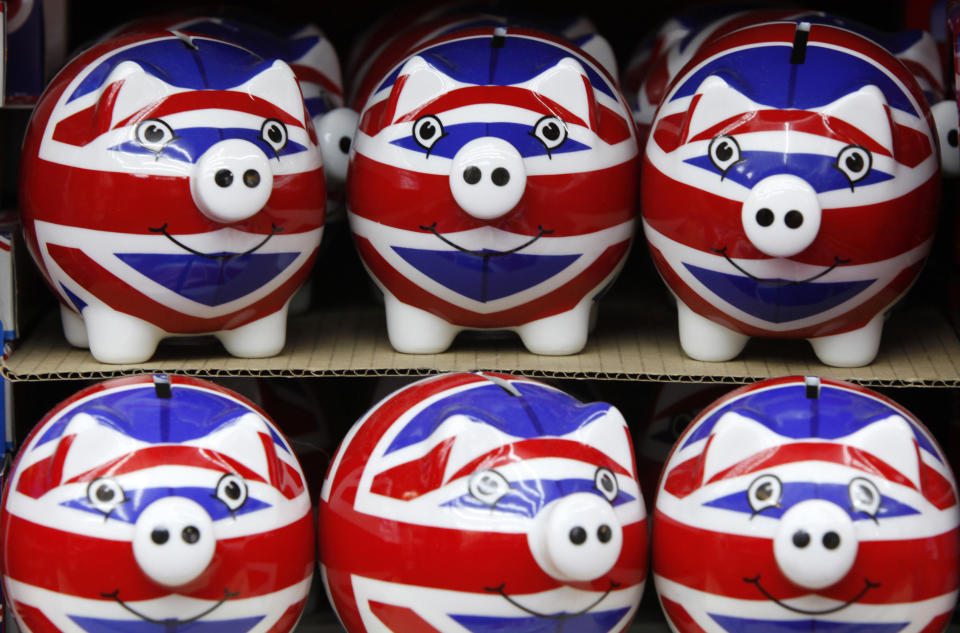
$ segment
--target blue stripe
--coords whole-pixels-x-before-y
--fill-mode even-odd
[[[709,616],[729,633],[897,633],[910,624],[910,622],[865,622],[833,621],[813,619],[793,620],[764,620],[714,614]]]
[[[529,289],[559,274],[577,260],[581,255],[539,255],[516,253],[505,255],[485,256],[459,251],[437,251],[393,246],[393,250],[413,267],[434,281],[459,294],[476,301],[485,302],[497,300]],[[495,251],[483,251],[491,254]]]
[[[441,504],[442,507],[463,508],[470,508],[514,514],[530,518],[534,518],[542,509],[555,500],[577,493],[591,493],[603,498],[601,493],[596,489],[594,479],[572,478],[558,480],[542,479],[513,481],[509,482],[511,490],[497,502],[493,508],[468,493]],[[633,496],[621,491],[611,504],[615,507],[636,500]]]
[[[242,128],[222,128],[201,127],[197,128],[182,128],[175,131],[177,138],[166,145],[157,156],[193,164],[211,147],[222,140],[231,139],[245,140],[256,146],[269,158],[276,158],[306,151],[307,147],[290,140],[278,153],[260,137],[260,129]],[[157,154],[132,140],[109,147],[110,151],[126,152],[136,154]]]
[[[130,619],[118,620],[69,615],[72,621],[87,633],[246,633],[255,627],[266,616],[258,616],[221,620],[200,620],[179,624],[172,618],[165,622],[155,623],[137,619]],[[181,614],[188,618],[190,614]]]
[[[83,309],[87,306],[87,303],[81,299],[74,293],[72,292],[61,282],[60,285],[61,288],[71,301],[78,311],[82,313]]]
[[[783,482],[782,487],[782,499],[778,507],[771,507],[762,511],[761,515],[779,519],[791,507],[797,503],[811,499],[823,499],[831,502],[847,512],[852,520],[873,520],[871,516],[863,512],[852,510],[848,490],[848,485],[838,484],[799,482]],[[702,505],[735,511],[750,515],[755,514],[749,503],[747,491],[743,490],[705,503]],[[887,496],[881,495],[882,501],[876,516],[877,519],[918,514],[918,510]]]
[[[548,151],[542,143],[532,134],[533,126],[518,123],[500,122],[475,122],[444,126],[444,136],[435,142],[429,152],[429,156],[439,156],[452,159],[464,145],[477,138],[494,137],[507,141],[525,158],[587,150],[591,147],[572,139],[568,138],[558,147]],[[390,142],[400,147],[426,154],[427,150],[417,143],[413,136],[406,136]]]
[[[160,499],[171,497],[181,497],[189,499],[202,506],[212,520],[216,521],[246,514],[271,507],[270,504],[248,497],[243,505],[232,513],[227,506],[215,496],[216,490],[211,487],[159,487],[155,488],[131,489],[125,491],[127,501],[118,505],[109,515],[109,519],[116,520],[132,524],[136,522],[142,512],[151,504]],[[104,516],[103,514],[90,503],[87,498],[63,501],[60,505]]]
[[[622,608],[612,610],[591,612],[558,620],[555,615],[561,615],[566,612],[554,613],[548,618],[532,616],[518,617],[479,616],[471,615],[451,615],[450,617],[472,633],[501,633],[509,631],[511,633],[609,633],[628,612],[630,608]],[[509,582],[504,589],[509,592]]]
[[[688,271],[714,294],[739,309],[756,318],[772,323],[783,323],[823,313],[858,295],[874,283],[876,279],[836,282],[810,282],[791,285],[788,280],[775,279],[767,280],[763,283],[741,274],[729,274],[684,263]]]

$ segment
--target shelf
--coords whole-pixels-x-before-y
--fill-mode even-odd
[[[447,353],[435,355],[407,355],[394,352],[387,341],[382,308],[373,306],[313,312],[291,318],[287,345],[282,355],[265,359],[239,359],[228,356],[214,339],[170,339],[162,344],[151,362],[133,365],[109,365],[96,362],[87,351],[70,347],[61,335],[58,317],[51,313],[14,350],[0,367],[3,376],[12,381],[98,379],[147,372],[189,374],[204,377],[243,376],[342,376],[421,375],[451,371],[493,370],[537,377],[624,380],[743,383],[769,377],[798,374],[840,378],[870,386],[917,386],[960,387],[960,341],[944,316],[930,307],[916,306],[897,311],[887,323],[878,359],[870,366],[851,369],[831,368],[818,363],[806,341],[754,339],[738,359],[724,363],[706,363],[685,358],[679,347],[674,314],[665,306],[631,303],[602,304],[599,325],[583,353],[564,357],[538,356],[525,352],[515,335],[462,334]]]

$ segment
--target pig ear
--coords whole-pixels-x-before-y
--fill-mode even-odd
[[[296,77],[291,68],[281,60],[274,60],[267,68],[234,90],[247,92],[252,96],[263,99],[275,105],[298,121],[305,124],[303,97]]]
[[[257,435],[271,436],[269,428],[261,416],[253,412],[247,412],[229,424],[225,424],[221,428],[198,441],[202,446],[217,446],[217,451],[234,459],[248,467],[266,481],[270,482],[270,470],[266,454],[262,444]]]
[[[685,141],[722,122],[737,116],[753,112],[763,108],[759,104],[755,103],[730,85],[719,76],[713,75],[703,81],[696,91],[697,100],[689,117],[687,127],[688,131]]]
[[[130,61],[124,61],[113,69],[104,84],[104,95],[112,94],[111,86],[121,81],[112,106],[109,129],[149,105],[156,102],[173,93],[178,91],[175,87],[150,74],[137,63]]]
[[[415,56],[404,64],[390,98],[394,102],[393,113],[393,122],[439,97],[450,90],[453,86],[453,81],[446,75],[419,56]]]
[[[853,93],[842,97],[818,110],[826,115],[840,119],[854,126],[892,154],[893,150],[893,136],[891,123],[886,108],[886,100],[882,92],[876,86],[867,85]]]
[[[62,481],[67,481],[90,470],[143,447],[144,443],[114,429],[109,420],[84,412],[75,414],[64,431],[64,435],[76,435],[64,460]]]
[[[580,48],[595,59],[615,80],[619,75],[618,67],[616,57],[613,48],[607,39],[598,34],[592,33],[580,44]]]
[[[762,451],[782,445],[785,439],[753,419],[731,411],[724,414],[715,425],[703,458],[703,484],[707,483],[717,474]]]
[[[635,467],[630,436],[626,421],[621,413],[616,407],[601,402],[584,407],[589,416],[585,424],[577,431],[576,436],[581,442],[597,449],[612,459],[626,471],[635,476]]]
[[[591,114],[595,109],[593,92],[582,65],[576,60],[570,57],[566,57],[530,81],[529,85],[532,90],[556,103],[592,127]]]
[[[843,439],[844,443],[869,453],[894,468],[908,479],[920,491],[920,459],[914,434],[909,424],[902,416],[895,414],[871,424]]]

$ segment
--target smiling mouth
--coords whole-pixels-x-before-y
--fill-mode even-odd
[[[822,610],[808,610],[796,608],[782,602],[774,597],[761,586],[760,581],[760,574],[753,578],[743,578],[743,581],[755,585],[760,592],[768,599],[780,606],[786,609],[800,614],[809,615],[824,615],[834,613],[843,609],[858,601],[871,589],[881,587],[880,583],[872,583],[868,579],[864,578],[864,587],[856,596],[844,603],[833,608]]]
[[[282,231],[283,227],[272,224],[271,233],[265,237],[262,241],[246,251],[240,253],[218,254],[209,254],[198,251],[186,245],[175,238],[167,232],[168,225],[166,222],[163,226],[154,228],[148,226],[148,230],[153,233],[161,233],[172,242],[189,253],[205,258],[217,260],[227,260],[248,255],[256,251],[262,247],[276,234]]]
[[[611,580],[609,588],[596,600],[585,608],[572,613],[546,614],[527,608],[508,595],[504,590],[506,582],[497,587],[485,587],[484,590],[491,593],[498,593],[512,605],[527,613],[540,618],[555,620],[564,620],[580,616],[592,610],[604,600],[610,593],[613,590],[621,585]]]
[[[755,276],[743,268],[731,259],[727,254],[727,247],[721,248],[710,248],[713,252],[721,255],[737,270],[751,279],[761,284],[779,287],[799,285],[814,281],[824,276],[840,265],[848,264],[852,261],[848,259],[842,259],[836,255],[834,258],[834,263],[820,272],[808,278],[799,280],[795,280],[763,279]]]
[[[228,600],[239,596],[239,592],[232,592],[224,588],[224,597],[210,608],[188,619],[180,620],[174,618],[159,620],[149,617],[132,608],[119,598],[119,588],[111,593],[101,593],[101,597],[113,599],[123,608],[140,619],[155,624],[167,626],[179,626],[193,622],[201,619],[213,612]]]
[[[542,226],[538,225],[538,234],[526,242],[514,248],[504,251],[492,251],[482,250],[476,251],[467,249],[453,242],[436,230],[437,221],[428,226],[420,225],[419,229],[432,233],[444,243],[462,252],[472,255],[485,258],[502,256],[512,254],[525,249],[544,236],[553,234],[555,230],[545,230]]]

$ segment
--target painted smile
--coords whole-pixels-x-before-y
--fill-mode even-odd
[[[808,278],[799,280],[763,279],[755,276],[743,268],[731,259],[727,254],[727,247],[721,248],[710,248],[713,252],[721,255],[736,269],[740,272],[758,283],[778,287],[800,285],[814,281],[826,275],[838,266],[850,263],[850,259],[842,259],[836,256],[834,258],[834,263],[820,272]]]
[[[149,617],[132,608],[119,598],[119,588],[113,592],[109,593],[101,593],[101,597],[113,599],[123,608],[141,620],[168,627],[177,627],[202,619],[217,609],[228,600],[239,596],[239,592],[231,592],[227,589],[224,589],[224,597],[210,608],[190,618],[182,620],[170,619],[157,620]]]
[[[262,241],[246,251],[239,253],[215,254],[209,254],[198,251],[182,243],[167,232],[168,225],[166,222],[163,226],[154,228],[147,228],[151,233],[161,233],[172,242],[189,253],[205,258],[217,260],[226,260],[244,256],[253,253],[262,247],[276,234],[282,231],[282,227],[272,224],[272,229],[270,234],[265,237]]]
[[[834,613],[841,610],[858,601],[870,590],[881,586],[880,583],[872,583],[868,579],[864,579],[864,587],[856,596],[844,603],[833,608],[821,610],[808,610],[796,608],[782,602],[774,597],[761,586],[760,581],[760,574],[753,578],[743,578],[743,581],[755,585],[760,592],[768,599],[780,606],[786,609],[800,614],[809,615],[824,615]]]
[[[480,257],[495,257],[507,255],[515,253],[527,248],[542,237],[554,233],[554,230],[545,230],[542,226],[538,226],[538,234],[526,242],[514,248],[504,251],[496,251],[482,250],[476,251],[467,249],[451,241],[436,230],[437,223],[428,226],[420,225],[421,230],[433,233],[437,237],[446,244],[462,252]]]
[[[586,607],[579,611],[571,613],[548,614],[539,612],[528,608],[522,605],[508,595],[504,590],[506,582],[497,587],[485,587],[484,590],[491,593],[499,593],[507,602],[528,614],[541,618],[555,620],[564,620],[578,617],[592,610],[604,600],[610,593],[613,590],[621,585],[611,580],[609,588],[596,600]]]

